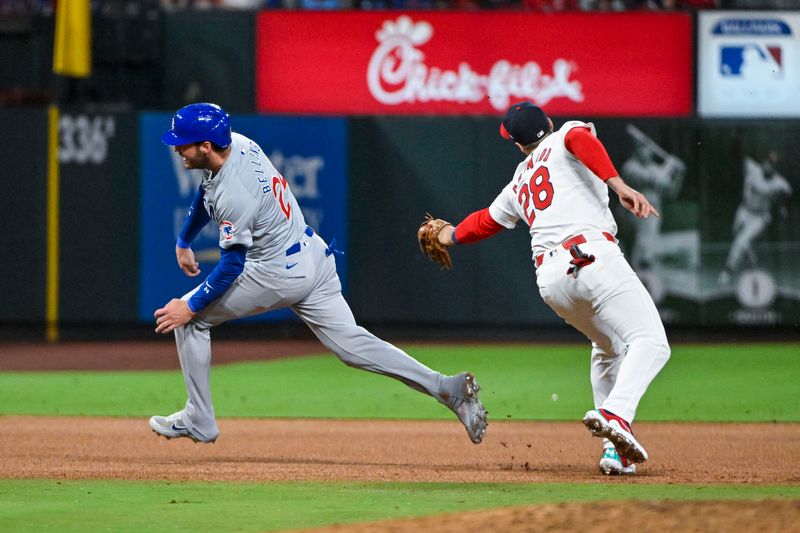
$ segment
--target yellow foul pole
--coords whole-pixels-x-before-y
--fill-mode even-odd
[[[59,337],[58,321],[59,301],[59,208],[60,183],[58,154],[59,134],[59,110],[57,106],[51,105],[48,110],[48,161],[47,184],[47,272],[46,307],[46,337],[48,341],[53,342],[57,341]]]

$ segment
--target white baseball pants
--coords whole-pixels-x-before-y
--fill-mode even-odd
[[[561,248],[546,254],[542,264],[537,269],[537,282],[542,298],[560,317],[580,331],[592,342],[591,363],[591,378],[595,407],[608,410],[630,422],[634,419],[639,402],[652,381],[670,357],[670,348],[656,307],[647,291],[624,257],[617,244],[604,240],[593,240],[579,245],[580,250],[595,257],[595,262],[579,270],[577,278],[567,273],[572,257],[568,250]]]

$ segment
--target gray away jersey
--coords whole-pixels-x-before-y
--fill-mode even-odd
[[[205,171],[203,181],[205,207],[211,218],[219,225],[219,246],[226,249],[234,245],[247,246],[247,261],[269,260],[284,254],[286,249],[299,240],[306,227],[304,217],[285,179],[276,169],[257,144],[245,136],[234,132],[232,136],[231,153],[218,173],[213,178],[210,171]]]

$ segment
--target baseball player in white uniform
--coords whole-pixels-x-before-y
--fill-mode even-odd
[[[186,437],[198,442],[215,442],[219,431],[212,403],[209,379],[211,359],[210,328],[225,321],[289,306],[311,329],[321,342],[347,365],[394,378],[416,390],[431,395],[454,412],[466,428],[472,443],[481,443],[487,426],[486,410],[478,399],[479,385],[470,372],[448,377],[431,369],[357,325],[343,296],[335,265],[333,245],[329,246],[307,224],[289,185],[254,141],[231,131],[229,116],[217,105],[199,102],[176,111],[171,128],[161,138],[183,158],[186,169],[203,169],[204,176],[176,244],[178,266],[190,277],[201,274],[190,245],[193,239],[210,220],[219,227],[220,262],[195,290],[155,311],[157,333],[174,332],[188,396],[185,408],[168,416],[153,416],[148,423],[153,431],[167,438]]]
[[[556,313],[591,340],[591,379],[595,408],[586,413],[583,421],[592,434],[604,438],[604,447],[599,466],[605,474],[634,474],[638,463],[646,461],[649,455],[630,430],[638,405],[649,385],[668,360],[670,349],[658,312],[650,296],[622,254],[615,237],[617,226],[609,209],[608,187],[616,192],[623,206],[639,218],[659,215],[644,195],[626,185],[619,176],[590,123],[569,121],[556,131],[543,110],[528,101],[509,107],[501,126],[501,134],[514,142],[526,156],[518,166],[512,179],[488,208],[472,213],[455,227],[449,225],[439,233],[439,242],[447,246],[472,242],[488,237],[503,229],[512,229],[520,219],[529,225],[533,260],[541,297]]]
[[[747,156],[744,160],[744,176],[742,202],[736,212],[733,224],[733,241],[727,257],[725,268],[720,274],[719,281],[722,286],[731,282],[733,276],[747,260],[751,264],[756,264],[756,256],[751,243],[762,234],[772,221],[771,211],[774,203],[780,198],[792,195],[792,188],[786,179],[778,173],[775,167],[778,161],[778,154],[772,150],[760,164]]]

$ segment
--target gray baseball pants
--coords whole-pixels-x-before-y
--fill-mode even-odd
[[[321,342],[347,365],[394,378],[416,390],[430,395],[446,405],[445,398],[453,393],[454,380],[425,366],[394,346],[380,339],[356,324],[353,314],[341,293],[341,286],[335,267],[334,255],[326,253],[328,248],[322,238],[315,234],[311,237],[303,236],[300,252],[268,261],[246,261],[244,270],[225,294],[213,302],[186,325],[175,330],[176,343],[188,395],[183,420],[189,430],[204,440],[215,439],[219,432],[212,403],[210,385],[211,347],[210,328],[229,320],[286,307],[290,307],[311,329]],[[197,288],[182,298],[187,301]]]

